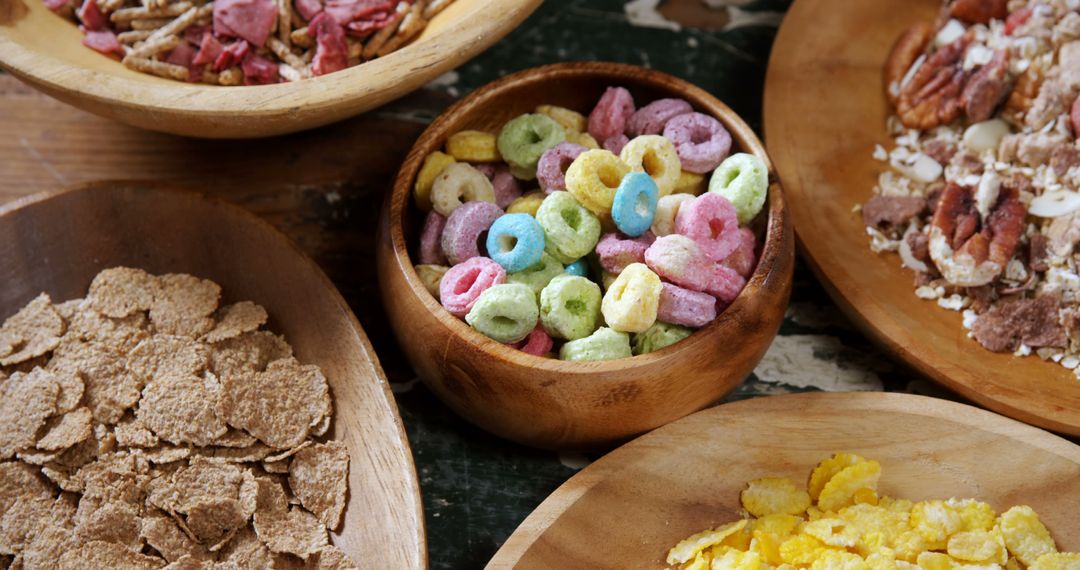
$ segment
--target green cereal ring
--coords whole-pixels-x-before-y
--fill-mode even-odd
[[[694,332],[690,328],[658,321],[644,332],[634,335],[633,346],[633,355],[639,355],[654,352],[678,342],[690,336]]]
[[[587,337],[565,343],[560,350],[559,354],[560,360],[581,362],[592,361],[613,360],[632,356],[629,335],[625,333],[621,333],[605,327],[601,327],[594,333]]]
[[[724,160],[714,172],[709,185],[709,191],[719,194],[729,200],[736,209],[739,224],[747,224],[760,212],[764,205],[768,188],[768,171],[763,161],[754,155],[743,153],[737,153]]]
[[[537,179],[537,172],[535,167],[531,169],[527,168],[510,165],[509,170],[512,176],[517,179],[523,181],[531,181]]]
[[[540,321],[550,336],[572,340],[583,338],[593,333],[597,328],[600,319],[601,293],[598,285],[583,277],[568,275],[560,275],[552,280],[540,293]]]
[[[547,150],[565,141],[566,135],[563,127],[546,115],[538,114],[524,114],[506,123],[498,136],[497,143],[499,153],[510,166],[516,177],[526,179],[534,178],[537,164],[542,154]]]
[[[560,263],[569,264],[591,252],[598,242],[601,232],[601,225],[597,217],[567,192],[558,191],[551,194],[542,202],[536,213],[536,218],[545,232],[545,250]]]
[[[507,281],[511,283],[520,283],[528,286],[539,296],[542,290],[548,285],[550,281],[564,272],[564,265],[546,252],[542,256],[540,262],[526,269],[519,272],[508,274]]]
[[[539,314],[535,295],[530,287],[519,283],[494,285],[483,292],[465,318],[467,323],[481,333],[501,343],[513,343],[523,340],[536,326]]]

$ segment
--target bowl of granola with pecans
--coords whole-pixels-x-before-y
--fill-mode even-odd
[[[97,114],[146,129],[207,138],[244,138],[287,133],[327,124],[374,108],[412,91],[481,52],[515,28],[540,4],[540,0],[506,0],[497,3],[471,0],[12,0],[0,4],[0,66],[33,86],[65,102]]]
[[[792,187],[794,225],[812,268],[822,276],[843,309],[876,340],[919,371],[993,410],[1051,429],[1080,435],[1080,278],[1076,245],[1080,240],[1080,102],[1080,3],[1070,0],[928,0],[861,3],[853,10],[840,10],[841,1],[819,0],[796,3],[780,35],[770,68],[765,110],[767,139],[785,187]],[[856,40],[842,30],[865,30]],[[824,24],[813,15],[829,14]]]

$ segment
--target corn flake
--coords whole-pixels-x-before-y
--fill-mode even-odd
[[[717,528],[696,534],[682,541],[670,550],[667,557],[667,563],[672,565],[685,563],[701,551],[720,544],[728,537],[743,530],[748,524],[746,520],[741,520]]]
[[[810,495],[804,490],[800,489],[791,481],[785,478],[768,477],[750,481],[740,495],[743,507],[751,514],[757,517],[761,517],[774,514],[796,515],[804,513],[810,505]]]
[[[1057,552],[1054,541],[1049,532],[1032,508],[1028,506],[1014,506],[1000,515],[999,525],[1009,552],[1021,562],[1027,566],[1031,566],[1043,555]]]
[[[1080,553],[1048,553],[1040,556],[1030,568],[1032,570],[1080,570]]]
[[[956,533],[949,538],[947,549],[948,554],[955,559],[967,562],[981,564],[1004,564],[1007,560],[1008,556],[1003,538],[999,532],[977,530]]]
[[[842,469],[825,484],[818,499],[818,507],[825,511],[837,511],[844,507],[854,504],[855,495],[863,489],[876,490],[881,473],[881,465],[875,461],[865,461]]]
[[[817,501],[822,491],[830,480],[841,471],[846,468],[867,461],[859,455],[848,453],[837,453],[830,458],[823,461],[812,471],[808,485],[808,491],[812,500]]]

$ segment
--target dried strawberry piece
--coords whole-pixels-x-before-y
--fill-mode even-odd
[[[192,62],[198,65],[205,65],[215,63],[222,54],[224,48],[218,39],[211,33],[205,33],[199,43],[199,49]]]
[[[109,23],[108,19],[103,13],[95,0],[86,0],[80,8],[77,15],[86,31],[102,31],[107,29]]]
[[[278,65],[274,62],[264,57],[252,52],[245,57],[242,64],[245,85],[261,85],[277,83],[280,79]]]
[[[294,6],[301,17],[306,21],[310,22],[323,11],[323,5],[321,0],[294,0]]]
[[[122,56],[124,51],[115,34],[111,31],[106,30],[104,31],[87,31],[82,41],[83,45],[101,53],[107,55],[115,55]]]
[[[312,63],[312,73],[317,76],[326,74],[346,68],[348,55],[344,29],[328,12],[322,12],[309,25],[309,35],[316,37],[317,44],[315,56]]]
[[[239,38],[243,39],[258,47],[265,45],[266,41],[273,29],[277,16],[277,8],[272,0],[217,0],[214,4],[213,17],[214,33],[220,36]]]
[[[250,50],[249,44],[243,40],[237,40],[224,47],[214,63],[213,70],[219,72],[232,66],[243,60]]]
[[[340,25],[345,26],[353,22],[371,17],[381,12],[389,12],[393,10],[396,2],[383,0],[327,0],[325,6],[325,12],[331,15]]]

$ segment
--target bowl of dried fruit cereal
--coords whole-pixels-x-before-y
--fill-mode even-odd
[[[456,412],[497,435],[536,446],[555,448],[596,447],[639,434],[713,403],[738,385],[759,361],[775,335],[790,293],[793,252],[781,188],[772,182],[768,158],[752,131],[728,107],[697,87],[665,74],[628,65],[582,62],[533,68],[487,85],[452,107],[421,136],[400,171],[380,224],[379,266],[383,297],[397,336],[418,373]]]
[[[99,183],[61,192],[30,197],[0,208],[0,279],[5,285],[0,295],[0,520],[24,530],[6,535],[4,564],[21,562],[23,568],[155,568],[215,561],[247,568],[279,566],[426,568],[420,497],[408,443],[378,363],[357,321],[324,274],[277,230],[241,208],[185,192],[141,184]]]
[[[323,125],[364,112],[410,92],[480,53],[515,28],[540,4],[540,0],[504,0],[496,3],[477,0],[218,0],[12,0],[0,6],[0,66],[35,88],[85,110],[138,127],[181,135],[214,138],[247,138],[287,133]]]

